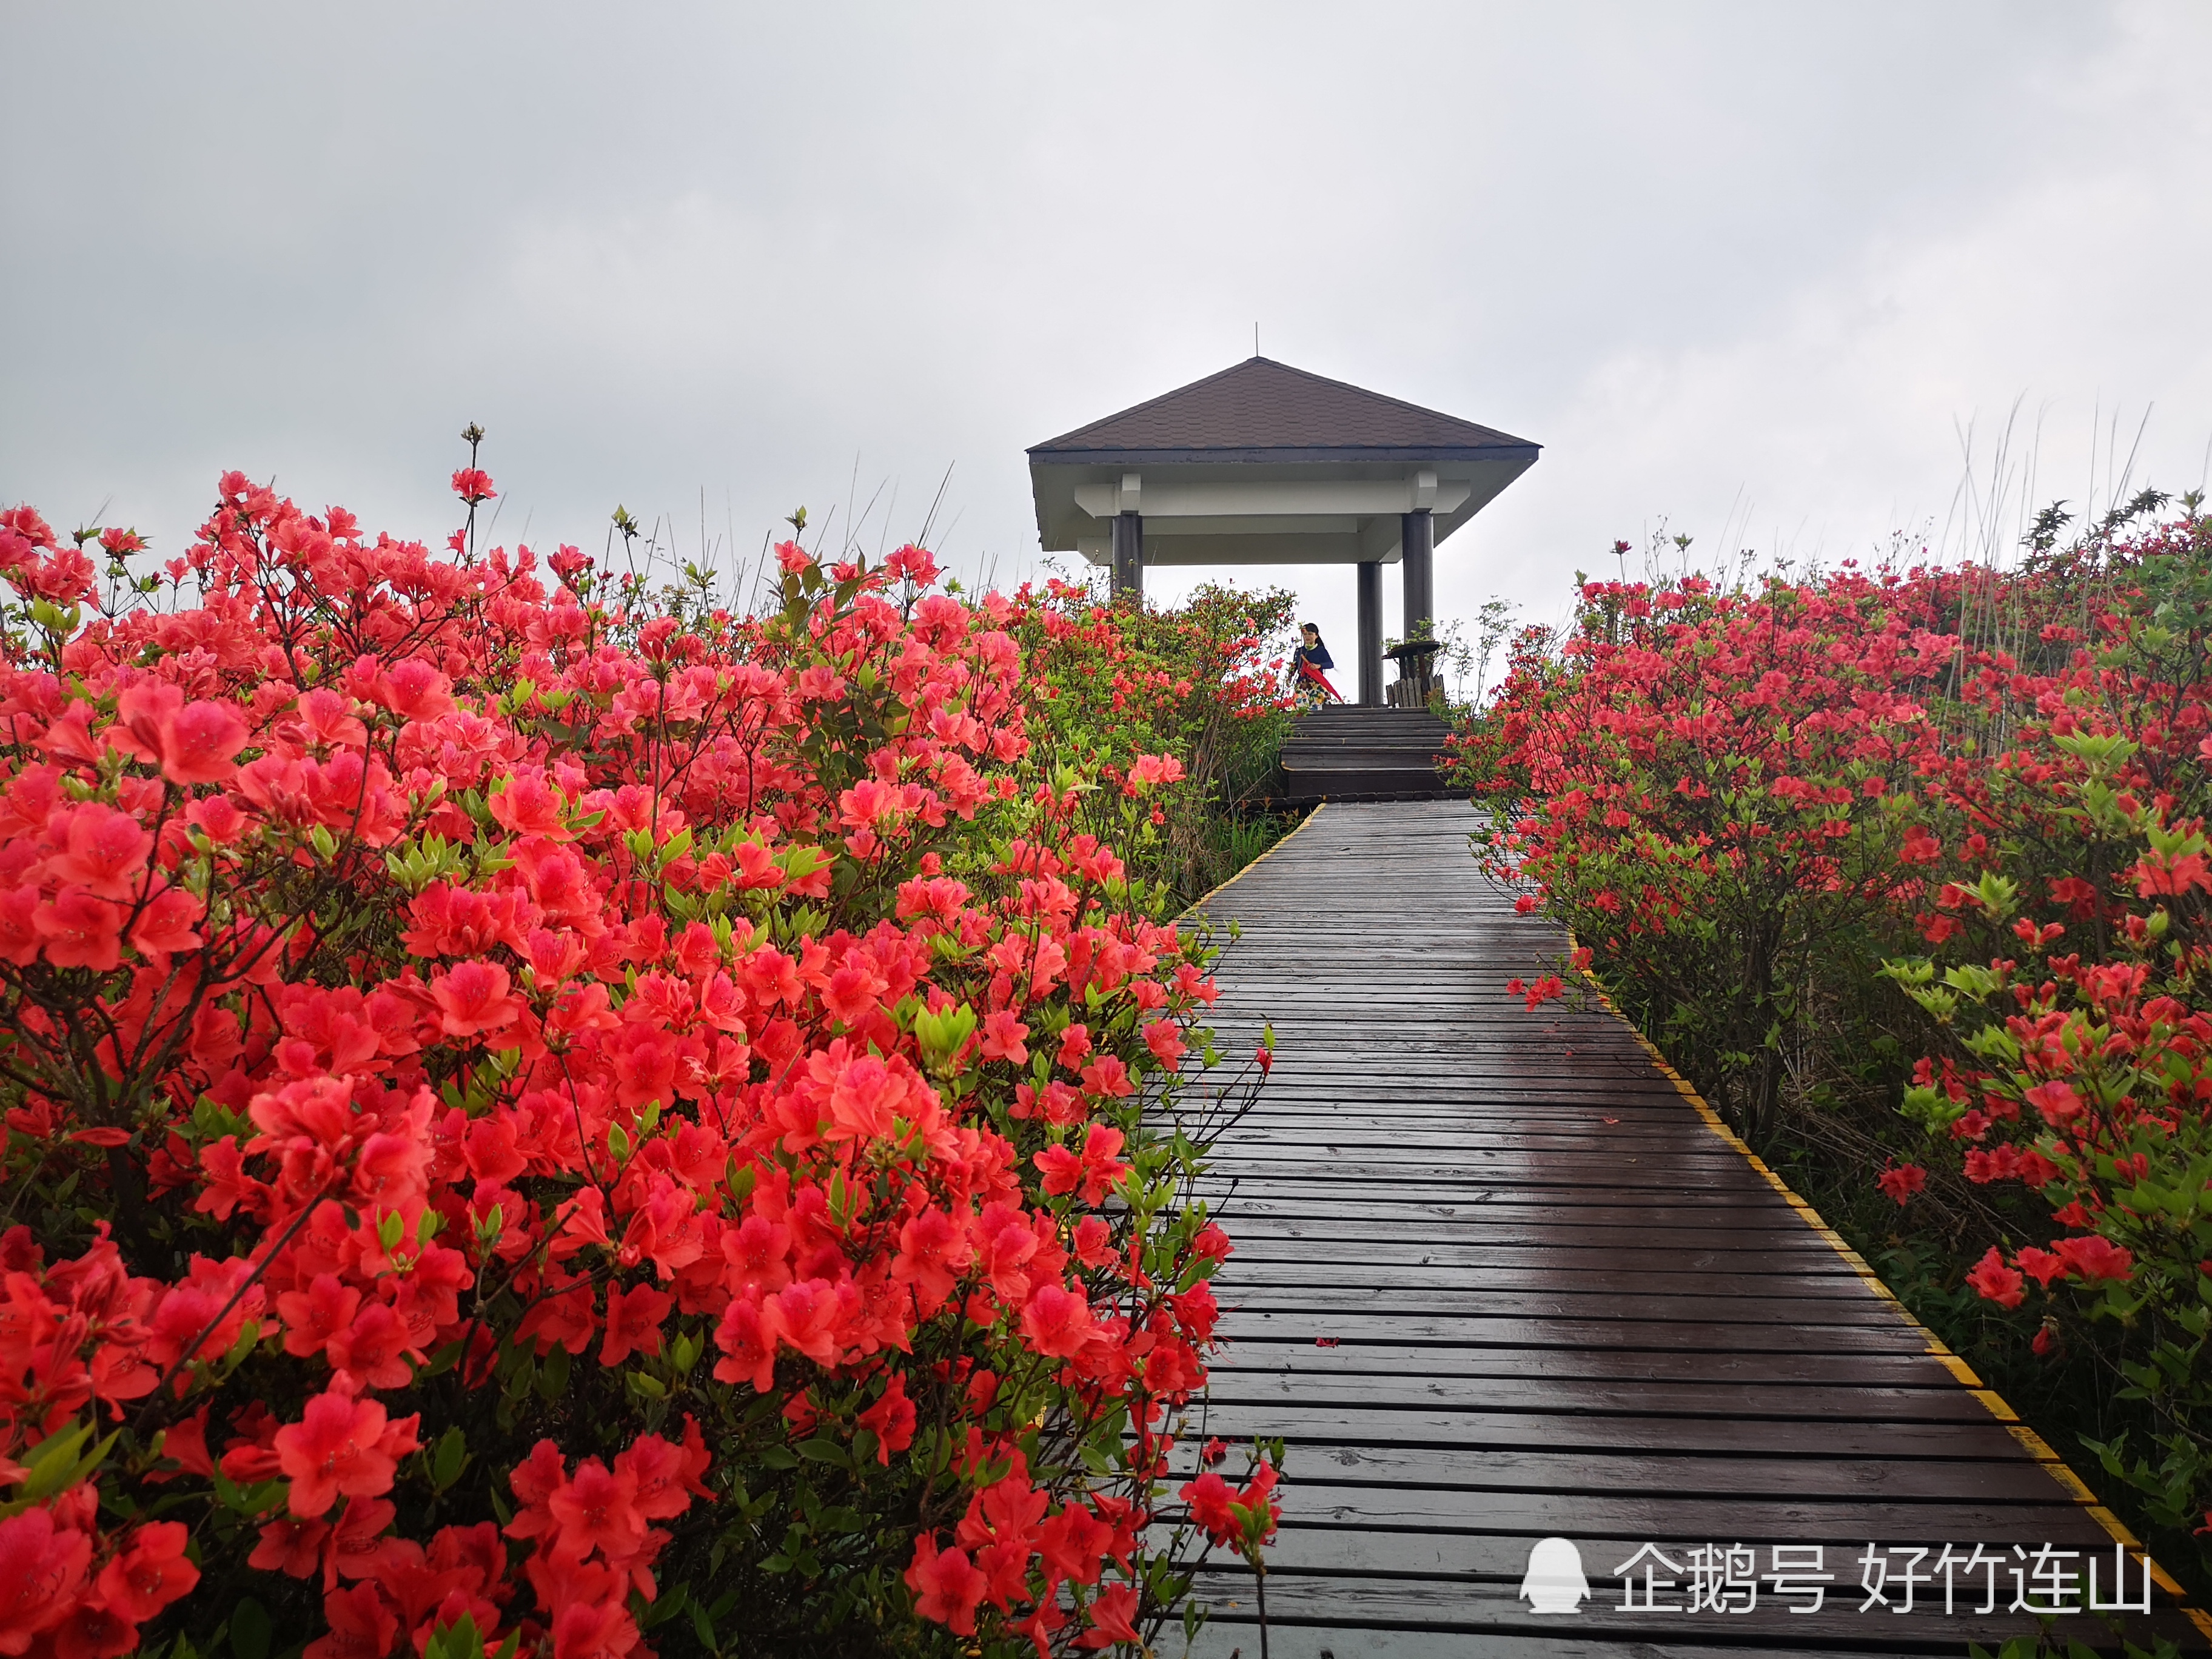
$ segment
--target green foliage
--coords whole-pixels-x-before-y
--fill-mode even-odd
[[[1140,755],[1173,756],[1182,766],[1182,777],[1150,786],[1152,811],[1127,834],[1118,848],[1133,872],[1159,884],[1177,910],[1233,875],[1293,826],[1295,817],[1267,806],[1291,717],[1278,680],[1297,596],[1281,588],[1254,592],[1209,583],[1175,608],[1104,604],[1086,589],[1055,580],[1018,593],[1011,629],[1021,643],[1034,690],[1033,739],[1041,755],[1097,773],[1103,787],[1121,787]]]
[[[1522,635],[1498,697],[1459,734],[1462,778],[1498,814],[1484,855],[1534,889],[1522,902],[1569,921],[1618,1003],[1883,1272],[1900,1297],[2070,1455],[2102,1468],[2117,1504],[2184,1579],[2209,1582],[2198,1525],[2212,1505],[2212,523],[2198,514],[2123,539],[2133,520],[2164,504],[2154,491],[2100,520],[2081,542],[2057,551],[2063,514],[2047,514],[2018,569],[1956,568],[1588,585],[1568,636]]]

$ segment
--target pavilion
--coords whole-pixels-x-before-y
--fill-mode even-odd
[[[1145,565],[1349,563],[1358,568],[1359,703],[1382,704],[1382,565],[1401,564],[1405,636],[1413,639],[1433,620],[1433,550],[1537,460],[1540,446],[1518,437],[1257,356],[1029,449],[1041,544],[1045,551],[1073,551],[1111,570],[1115,594],[1141,593]]]

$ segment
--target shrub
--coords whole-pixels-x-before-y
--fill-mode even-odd
[[[1485,842],[1489,868],[1534,885],[1522,908],[1547,905],[1575,927],[1629,1008],[1760,1144],[1774,1131],[1784,1090],[1785,1056],[1807,1011],[1814,977],[1870,974],[1893,937],[1880,925],[1911,878],[1905,800],[1936,734],[1923,702],[1956,643],[1937,631],[1947,588],[1846,573],[1818,586],[1774,580],[1751,592],[1722,592],[1696,576],[1668,587],[1621,582],[1586,583],[1574,628],[1555,659],[1524,642],[1482,724],[1458,736],[1459,779],[1494,800],[1499,817]]]
[[[1168,609],[1102,603],[1084,588],[1056,580],[1018,592],[1010,626],[1038,687],[1032,738],[1042,756],[1072,755],[1110,787],[1127,782],[1146,754],[1174,757],[1176,776],[1153,775],[1150,811],[1126,833],[1120,848],[1138,871],[1163,884],[1162,902],[1189,902],[1229,878],[1286,830],[1291,821],[1260,805],[1274,784],[1278,754],[1291,722],[1276,648],[1291,616],[1296,595],[1279,589],[1256,594],[1214,585],[1203,586],[1182,605]]]
[[[1143,823],[1168,758],[1136,757],[1103,789],[1070,750],[1037,765],[1012,605],[934,593],[926,551],[823,567],[787,544],[771,613],[663,615],[571,550],[433,555],[229,476],[197,543],[155,577],[133,575],[127,532],[58,538],[27,507],[5,515],[0,567],[16,592],[0,675],[0,1033],[9,1204],[0,1367],[0,1651],[90,1659],[145,1646],[331,1659],[530,1650],[559,1659],[803,1645],[994,1653],[1129,1641],[1173,1607],[1187,1529],[1160,1508],[1175,1407],[1201,1382],[1216,1312],[1206,1280],[1229,1243],[1183,1194],[1205,1137],[1148,1132],[1139,1103],[1165,1091],[1212,991],[1200,942],[1148,913],[1111,840]],[[1241,1516],[1203,1531],[1245,1547],[1273,1524],[1265,1465]],[[472,515],[493,484],[471,467],[454,480]]]
[[[1484,855],[1580,935],[1579,958],[1759,1142],[1802,1159],[1814,1181],[1857,1203],[1871,1171],[1893,1219],[1858,1224],[1870,1248],[1883,1231],[1923,1303],[1960,1323],[1959,1295],[1984,1310],[1970,1329],[2005,1363],[2014,1353],[2061,1368],[2057,1419],[2137,1492],[2136,1513],[2160,1528],[2212,1516],[2212,522],[2198,514],[2124,540],[2117,532],[2165,499],[2146,494],[2063,553],[2049,514],[2020,568],[1844,572],[1721,593],[1705,582],[1587,584],[1575,626],[1556,658],[1528,641],[1492,708],[1460,737],[1465,779],[1482,787],[1503,818]],[[1528,992],[1531,1006],[1566,988],[1557,974]]]
[[[1903,1094],[1903,1111],[1928,1132],[1926,1163],[1970,1188],[2015,1194],[1966,1281],[1998,1307],[2022,1308],[2039,1355],[2079,1344],[2111,1368],[2109,1382],[2151,1446],[2129,1449],[2128,1430],[2091,1448],[2143,1495],[2148,1514],[2164,1527],[2197,1520],[2212,1494],[2212,925],[2205,819],[2212,796],[2212,525],[2200,518],[2090,559],[2062,560],[2028,578],[2032,659],[1992,653],[1963,684],[1960,701],[1986,739],[1929,766],[1920,850],[1930,882],[1917,921],[1929,951],[1890,962],[1886,970],[1929,1016],[1935,1049]]]

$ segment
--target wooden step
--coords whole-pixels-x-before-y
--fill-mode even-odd
[[[1445,748],[1450,728],[1431,711],[1334,705],[1298,715],[1281,751],[1285,799],[1297,801],[1323,799],[1382,801],[1450,799],[1456,793],[1447,785],[1436,763]]]
[[[1292,804],[1325,799],[1341,801],[1396,801],[1445,800],[1462,798],[1462,793],[1444,784],[1433,769],[1363,769],[1285,771],[1281,799]]]

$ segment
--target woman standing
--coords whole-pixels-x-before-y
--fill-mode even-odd
[[[1301,624],[1302,642],[1294,652],[1291,669],[1291,688],[1296,703],[1301,709],[1316,709],[1329,702],[1343,702],[1343,699],[1323,672],[1334,665],[1316,625],[1310,622]]]

